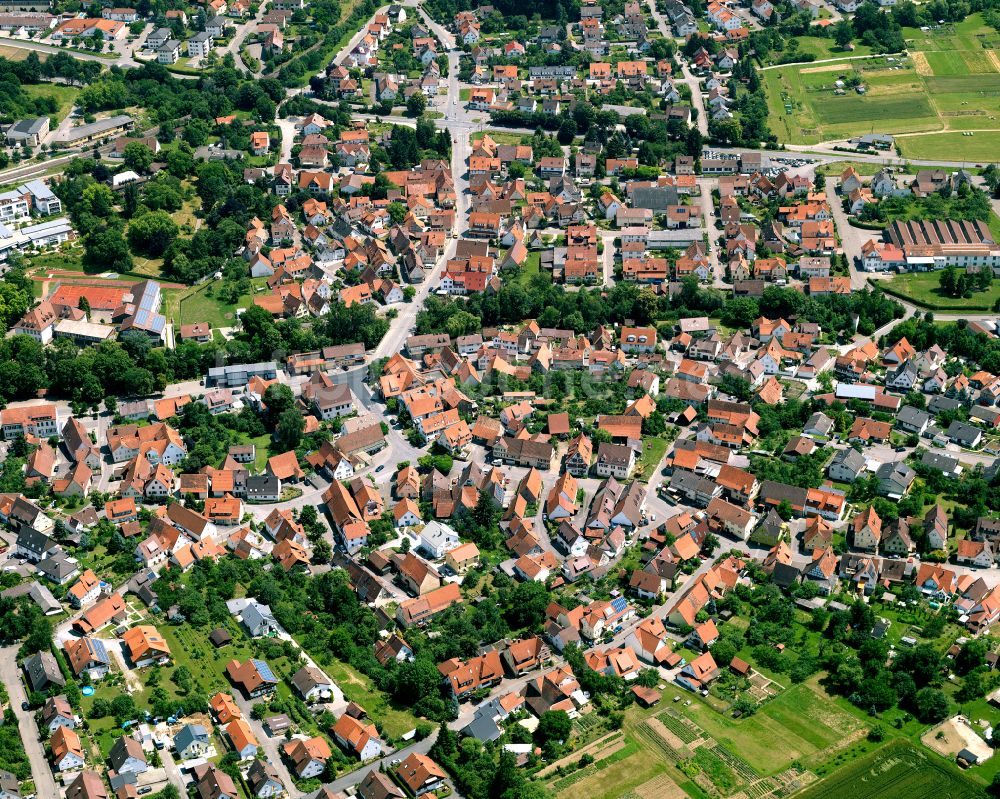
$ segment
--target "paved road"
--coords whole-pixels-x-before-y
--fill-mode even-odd
[[[910,159],[897,157],[889,153],[868,154],[851,151],[838,151],[833,149],[833,144],[844,146],[845,142],[835,142],[812,145],[798,145],[786,144],[785,149],[717,147],[713,148],[718,151],[735,153],[754,152],[773,158],[788,158],[807,157],[822,162],[852,161],[878,164],[888,166],[928,166],[958,168],[968,167],[972,164],[989,162],[990,158],[980,162],[970,159],[957,161]]]
[[[29,759],[37,797],[57,797],[61,795],[46,757],[44,748],[39,739],[38,727],[31,712],[22,710],[22,705],[27,699],[17,662],[17,655],[20,644],[0,648],[0,680],[7,689],[13,712],[17,718],[25,751]]]
[[[616,251],[615,238],[619,235],[620,231],[614,230],[599,230],[604,249],[602,256],[603,284],[607,287],[611,287],[615,284],[614,273],[614,264]]]
[[[110,56],[103,56],[92,53],[82,52],[72,48],[66,48],[34,41],[16,39],[15,38],[0,38],[0,44],[18,49],[34,51],[39,53],[52,54],[65,53],[79,60],[90,61],[96,61],[109,66],[116,65],[126,68],[139,66],[140,62],[129,56],[124,55]]]
[[[43,175],[54,166],[62,166],[79,157],[79,154],[73,154],[47,160],[0,171],[0,183],[5,184],[17,181],[25,181]]]
[[[686,63],[682,63],[682,70],[683,80],[675,82],[686,83],[691,90],[692,100],[692,106],[697,112],[697,126],[703,137],[708,137],[708,118],[698,78],[691,73]]]
[[[177,763],[176,763],[170,750],[171,742],[164,737],[165,743],[164,748],[159,751],[162,766],[169,782],[176,787],[181,797],[187,796],[187,784]]]
[[[275,768],[282,782],[285,786],[289,799],[297,799],[303,794],[297,788],[293,779],[281,755],[280,744],[284,741],[283,737],[272,738],[266,732],[261,721],[254,718],[252,714],[253,706],[262,700],[249,701],[238,691],[233,691],[232,695],[244,718],[250,726],[261,747],[266,754],[266,758]]]
[[[705,109],[699,81],[689,70],[686,63],[682,63],[682,78],[675,78],[675,83],[684,83],[690,88],[692,96],[692,105],[697,111],[697,127],[704,137],[708,135],[708,118]],[[663,37],[669,39],[674,38],[669,21],[658,9],[655,0],[647,0],[648,10]]]
[[[455,35],[449,31],[430,17],[422,6],[418,5],[414,0],[408,0],[403,4],[409,7],[416,7],[425,25],[449,51],[457,46]]]
[[[257,25],[264,12],[264,5],[261,4],[256,15],[249,18],[244,22],[236,27],[235,33],[227,46],[221,51],[221,55],[232,54],[237,68],[252,74],[260,75],[262,68],[262,64],[256,72],[249,69],[243,60],[240,52],[244,42]]]
[[[718,219],[714,205],[713,192],[719,188],[719,182],[717,178],[707,177],[709,178],[698,178],[698,183],[701,195],[699,199],[702,211],[702,226],[706,230],[708,239],[708,255],[713,274],[713,285],[717,287],[729,287],[725,282],[725,260],[720,256],[719,247],[719,239],[721,232],[717,227]]]
[[[383,6],[376,10],[370,19],[366,21],[356,33],[351,38],[345,46],[334,55],[333,62],[339,65],[343,63],[346,58],[362,39],[367,31],[370,24],[376,15],[386,13],[388,6]]]
[[[422,740],[395,751],[384,757],[347,774],[330,783],[326,784],[333,792],[345,791],[349,788],[362,782],[371,771],[376,770],[383,766],[388,770],[394,760],[404,760],[411,754],[415,753],[427,755],[437,738],[438,731],[436,727],[431,735]]]
[[[867,230],[850,225],[848,214],[844,211],[841,201],[842,197],[836,192],[840,185],[838,179],[827,178],[827,196],[837,230],[840,236],[842,249],[847,258],[850,272],[852,290],[859,290],[865,288],[867,281],[866,273],[857,268],[862,258],[862,248],[865,243],[874,238],[878,238],[878,231]]]
[[[281,149],[278,163],[289,163],[291,158],[291,152],[297,132],[296,127],[296,122],[298,118],[283,118],[279,118],[275,121],[281,133]]]
[[[790,64],[786,63],[758,67],[758,71],[764,71],[788,67],[789,66],[808,66],[858,60],[884,58],[888,55],[893,54],[874,54],[870,55],[859,55],[838,57],[822,59],[806,62],[798,62]]]
[[[445,107],[445,117],[443,127],[451,131],[452,137],[452,170],[456,194],[456,231],[460,237],[467,230],[470,199],[466,165],[471,154],[470,129],[465,123],[457,121],[457,110],[460,105],[458,80],[457,76],[459,56],[458,52],[452,51],[448,53],[449,63],[449,92]],[[449,238],[443,253],[418,287],[413,301],[403,305],[395,319],[391,321],[390,329],[372,354],[372,360],[391,355],[402,350],[406,339],[411,333],[418,312],[431,290],[437,286],[443,268],[456,252],[458,238]]]

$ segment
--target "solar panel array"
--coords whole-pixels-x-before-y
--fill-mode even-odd
[[[267,662],[261,660],[255,659],[252,661],[255,668],[261,677],[266,682],[279,682]]]
[[[101,639],[91,638],[88,639],[89,645],[96,659],[98,659],[103,662],[109,662],[108,654],[104,643]]]
[[[160,302],[160,296],[159,285],[147,280],[143,286],[143,291],[138,302],[134,317],[134,326],[157,333],[161,333],[165,325],[165,317],[157,312],[157,308]]]

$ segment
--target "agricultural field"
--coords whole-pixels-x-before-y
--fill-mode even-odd
[[[811,768],[828,759],[831,751],[852,742],[859,736],[863,726],[858,718],[840,707],[813,680],[788,689],[774,699],[764,704],[755,715],[742,719],[734,719],[717,712],[702,701],[679,707],[679,712],[728,750],[739,753],[753,769],[762,774],[775,774],[796,760]]]
[[[565,758],[561,774],[544,774],[559,799],[586,796],[590,799],[657,799],[679,797],[727,796],[740,793],[760,799],[784,796],[816,781],[818,774],[828,770],[832,761],[838,764],[867,754],[871,746],[862,736],[867,727],[860,718],[824,693],[815,679],[787,690],[751,717],[737,719],[720,712],[705,699],[670,685],[663,693],[664,702],[651,710],[629,709],[621,733],[613,733]],[[572,765],[584,754],[589,754],[595,762],[574,772]],[[671,702],[673,695],[680,695],[683,701]],[[584,727],[585,716],[577,725]]]
[[[845,771],[855,776],[874,767],[891,771],[902,752],[909,762],[926,761],[944,781],[952,772],[948,762],[918,744],[927,729],[903,709],[890,709],[875,720],[843,698],[828,693],[820,673],[796,684],[785,671],[773,672],[756,662],[754,648],[746,645],[737,655],[753,664],[757,673],[750,689],[741,688],[739,694],[760,703],[754,714],[734,718],[731,706],[737,693],[713,690],[706,696],[691,694],[672,685],[662,689],[662,703],[651,710],[628,709],[621,730],[595,739],[599,721],[585,715],[574,725],[586,744],[541,775],[558,799],[659,799],[663,797],[751,797],[755,799],[774,799],[804,792],[808,799],[830,779],[835,787],[821,798],[847,796],[840,781]],[[951,623],[930,625],[939,618],[931,610],[881,604],[877,614],[890,622],[885,641],[897,645],[905,635],[944,651],[961,631]],[[796,658],[808,653],[816,655],[821,644],[820,634],[805,626],[808,615],[796,610],[795,625],[802,633],[785,649],[785,657]],[[959,705],[959,710],[974,719],[995,719],[995,711],[982,700]],[[1000,761],[976,768],[958,784],[965,787],[989,780]],[[889,737],[888,744],[868,737],[876,724]],[[941,792],[941,799],[964,799],[978,794],[964,791],[956,793]],[[736,616],[726,624],[746,627],[747,620]],[[880,786],[871,796],[893,793],[888,786]],[[689,660],[696,654],[682,647],[676,652]],[[594,761],[579,768],[578,763],[585,753]],[[895,757],[878,759],[887,750]]]
[[[848,61],[772,68],[763,71],[771,114],[771,126],[782,141],[804,144],[841,140],[873,131],[904,135],[898,141],[905,156],[922,157],[930,147],[939,153],[943,142],[938,135],[918,136],[939,131],[1000,131],[1000,34],[984,24],[980,15],[973,15],[963,22],[926,31],[906,28],[907,56],[856,57]],[[950,149],[968,151],[975,160],[987,156],[987,143],[957,132],[947,143]],[[858,94],[850,85],[858,79],[866,91]]]
[[[856,799],[977,799],[983,795],[982,788],[964,777],[956,767],[906,742],[898,741],[887,745],[870,755],[846,766],[822,782],[808,789],[800,795],[802,799],[840,799],[848,795]]]

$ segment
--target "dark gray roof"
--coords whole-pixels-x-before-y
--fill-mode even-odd
[[[907,405],[901,408],[897,415],[897,420],[902,423],[912,426],[920,426],[930,421],[932,417],[926,411]]]
[[[40,554],[48,551],[53,545],[53,540],[43,533],[27,525],[22,524],[17,537],[17,546],[28,550],[34,553]]]
[[[893,480],[905,486],[909,486],[915,478],[915,473],[911,467],[901,461],[896,462],[884,463],[876,469],[876,476],[881,480]]]
[[[678,196],[676,188],[671,186],[662,187],[645,187],[635,188],[632,193],[632,204],[634,208],[650,209],[656,212],[664,212],[668,206],[678,204]]]
[[[8,134],[35,135],[39,134],[48,122],[46,117],[39,118],[20,120],[14,123],[8,130]]]
[[[951,423],[946,432],[947,436],[952,439],[956,439],[963,443],[976,441],[982,433],[981,429],[960,421],[956,420]]]
[[[772,581],[777,585],[781,587],[788,587],[794,584],[799,578],[801,574],[799,568],[790,564],[776,563],[771,576]]]
[[[939,469],[944,472],[952,472],[959,464],[959,460],[951,456],[928,451],[923,454],[921,461],[922,464],[929,467]]]
[[[836,464],[841,465],[857,473],[864,468],[865,462],[864,456],[855,449],[849,447],[838,452],[832,460],[831,465]]]
[[[806,502],[807,493],[805,488],[789,485],[774,481],[761,481],[760,497],[775,500],[779,502],[786,500],[794,506],[804,506]]]
[[[477,712],[470,723],[461,729],[461,733],[466,736],[474,738],[485,743],[497,740],[501,737],[502,733],[491,713],[483,713],[481,714]]]
[[[65,686],[65,680],[54,657],[51,652],[43,651],[27,657],[23,662],[23,666],[34,691],[43,691],[51,684]]]
[[[928,404],[928,411],[935,415],[947,410],[954,410],[961,407],[962,403],[956,399],[942,396],[934,396]]]
[[[44,575],[57,582],[61,582],[67,579],[73,574],[79,570],[79,566],[78,562],[69,558],[66,554],[60,550],[54,552],[38,564],[38,570]]]
[[[271,474],[266,474],[258,476],[251,476],[247,478],[247,494],[251,497],[258,494],[268,495],[279,492],[280,488],[280,482],[279,478]]]

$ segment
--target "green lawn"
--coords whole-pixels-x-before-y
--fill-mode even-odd
[[[38,272],[45,272],[59,270],[85,272],[82,263],[82,249],[76,251],[72,250],[35,255],[31,257],[29,271]]]
[[[927,92],[921,78],[912,67],[898,70],[884,59],[863,59],[828,64],[789,66],[762,72],[767,93],[771,128],[782,141],[809,144],[871,132],[873,127],[880,132],[898,133],[941,129],[943,125],[927,98]],[[850,89],[840,96],[835,93],[835,81],[858,76],[868,89],[864,96]]]
[[[818,165],[816,171],[825,175],[839,177],[848,167],[852,167],[859,176],[872,176],[884,168],[880,163],[864,161],[865,162],[844,160],[846,161],[836,161]]]
[[[250,306],[252,299],[248,296],[242,297],[234,304],[230,304],[210,295],[214,283],[210,282],[196,290],[183,296],[179,301],[179,307],[176,312],[177,316],[175,321],[179,325],[207,322],[214,328],[223,327],[232,327],[235,321],[237,308]]]
[[[897,293],[903,297],[939,311],[991,310],[1000,298],[1000,283],[994,282],[990,289],[984,292],[974,292],[970,299],[946,297],[940,293],[940,272],[900,274],[880,284]]]
[[[113,717],[109,716],[99,719],[90,719],[89,715],[95,701],[101,699],[109,702],[119,695],[124,691],[123,687],[109,684],[106,679],[95,684],[95,693],[90,697],[81,697],[81,705],[82,715],[88,718],[89,735],[101,750],[102,754],[106,757],[117,738],[121,736],[122,732],[116,725]]]
[[[794,39],[797,45],[797,51],[806,54],[812,55],[818,60],[833,58],[858,57],[872,54],[872,49],[868,46],[859,42],[855,42],[853,50],[843,50],[838,47],[832,38],[813,36],[799,36]],[[783,57],[787,56],[786,51],[779,54]]]
[[[474,144],[480,140],[487,134],[498,144],[503,144],[516,145],[521,144],[523,139],[530,139],[530,136],[502,131],[490,130],[483,132],[475,132],[470,135],[470,143]]]
[[[648,481],[665,454],[669,443],[665,439],[658,437],[643,439],[643,453],[636,468],[636,479],[644,481]]]
[[[517,279],[522,286],[527,286],[535,276],[541,273],[540,264],[540,252],[536,251],[530,251],[525,260]],[[551,277],[550,273],[546,272],[547,276]]]
[[[249,438],[243,443],[250,444],[254,444],[256,456],[254,466],[255,473],[261,473],[264,469],[267,461],[271,454],[269,450],[271,439],[269,433],[261,436]]]
[[[903,157],[921,160],[930,160],[942,158],[942,154],[960,152],[963,159],[982,164],[994,161],[1000,146],[1000,131],[979,131],[966,136],[962,132],[951,131],[939,133],[932,133],[898,138],[896,142]]]
[[[63,120],[70,112],[79,93],[80,88],[56,84],[41,83],[43,84],[27,84],[22,87],[26,93],[33,97],[53,97],[58,104],[58,109],[52,116],[59,121]]]
[[[349,665],[333,658],[324,653],[326,657],[316,657],[317,661],[326,674],[331,677],[342,690],[348,700],[354,701],[365,708],[371,718],[379,720],[381,726],[387,736],[394,741],[398,741],[402,735],[414,729],[421,721],[408,711],[395,708],[390,704],[385,694],[376,689],[370,679]]]
[[[177,688],[168,677],[181,665],[186,666],[205,695],[210,696],[219,691],[231,691],[231,686],[225,674],[225,665],[232,659],[245,660],[253,654],[251,644],[233,622],[225,625],[232,636],[233,644],[218,650],[208,639],[206,632],[187,624],[176,626],[160,622],[157,627],[170,647],[173,658],[173,666],[164,669],[164,678],[159,682],[174,696]]]

